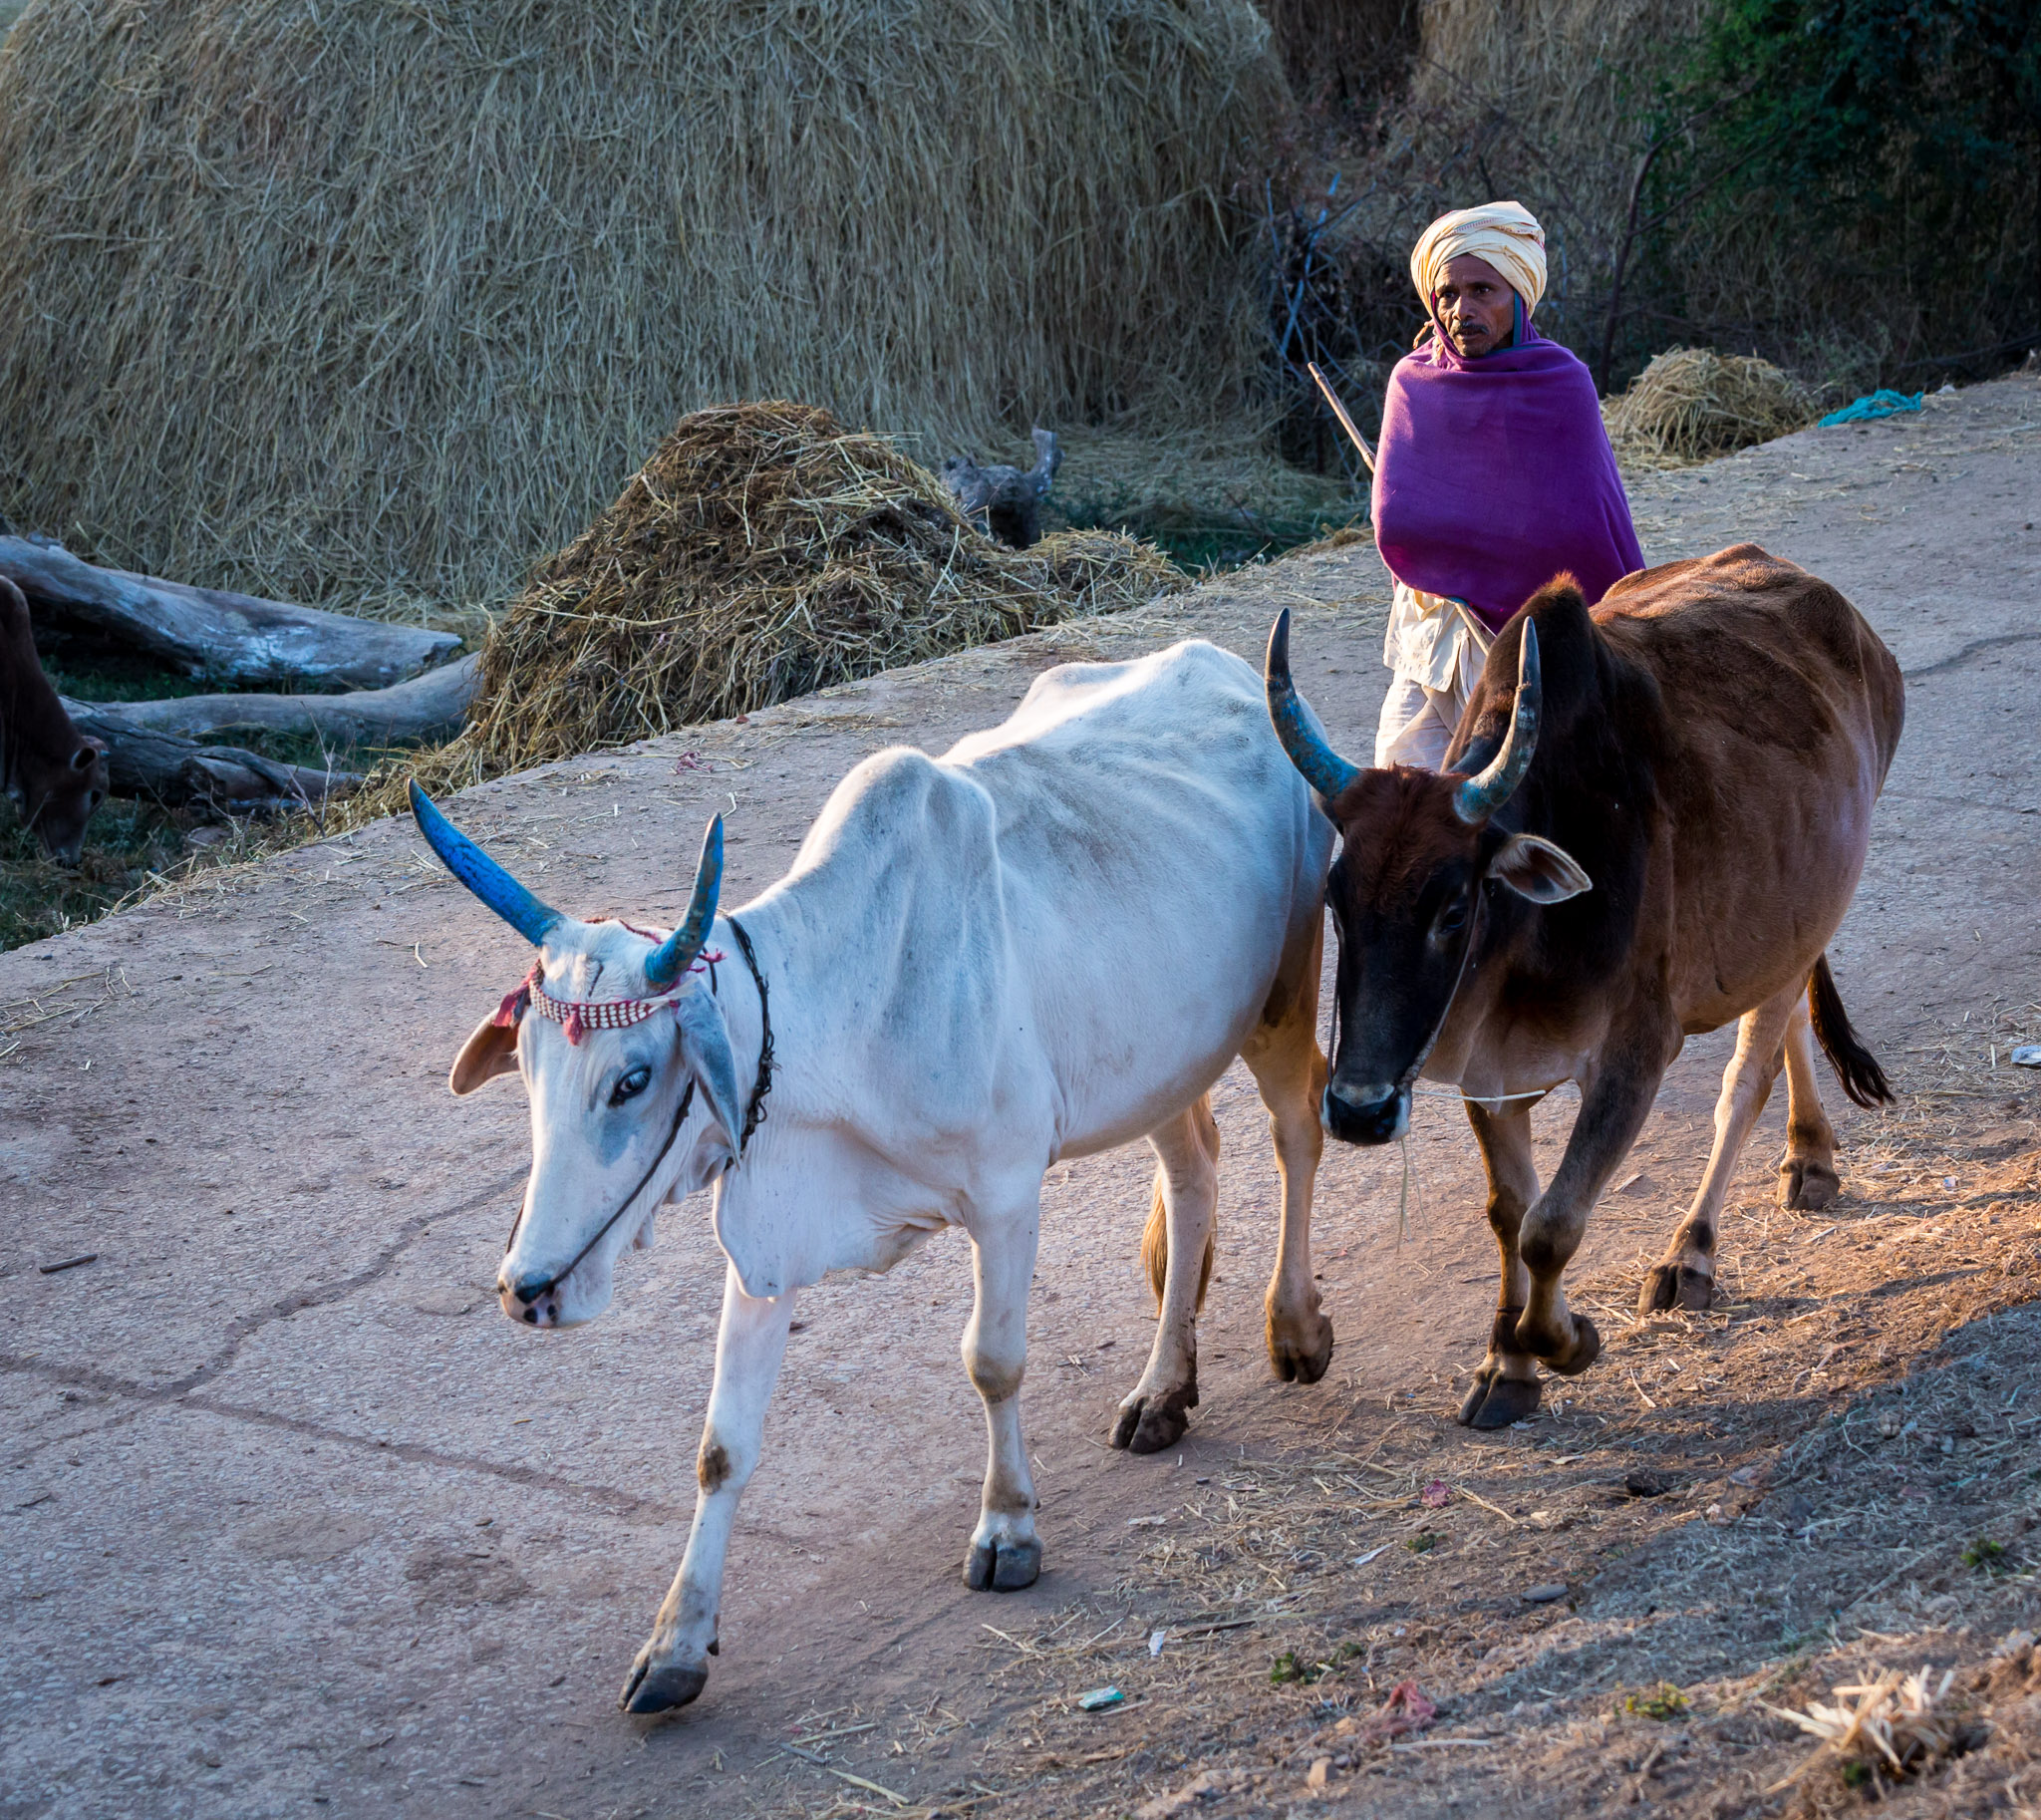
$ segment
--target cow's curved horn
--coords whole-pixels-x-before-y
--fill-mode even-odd
[[[669,991],[695,961],[705,943],[717,911],[723,867],[724,847],[723,817],[719,814],[712,820],[705,834],[690,906],[682,922],[644,964],[648,985],[657,992]]]
[[[1508,801],[1526,774],[1537,747],[1542,700],[1541,669],[1535,625],[1528,619],[1524,622],[1512,725],[1502,748],[1486,768],[1458,785],[1453,802],[1458,818],[1470,825],[1482,825]]]
[[[449,822],[413,779],[409,786],[410,803],[421,832],[454,877],[535,946],[542,944],[548,932],[565,918],[539,899]]]
[[[1358,769],[1330,748],[1316,721],[1295,687],[1290,671],[1289,642],[1290,611],[1287,607],[1277,617],[1270,636],[1264,671],[1270,719],[1290,758],[1309,784],[1324,798],[1336,796],[1358,773]]]

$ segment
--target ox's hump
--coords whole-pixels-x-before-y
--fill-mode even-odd
[[[1084,740],[1112,735],[1179,734],[1187,724],[1219,737],[1230,720],[1257,728],[1265,716],[1262,680],[1243,659],[1205,640],[1187,640],[1137,659],[1116,663],[1073,663],[1056,666],[1037,677],[1013,715],[1004,724],[966,737],[943,756],[945,764],[969,765],[993,754],[1024,746],[1057,746],[1069,739]]]

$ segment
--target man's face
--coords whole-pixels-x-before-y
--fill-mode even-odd
[[[1435,314],[1458,354],[1468,358],[1478,357],[1510,344],[1513,337],[1515,293],[1505,279],[1486,261],[1471,255],[1462,255],[1449,260],[1434,299]]]

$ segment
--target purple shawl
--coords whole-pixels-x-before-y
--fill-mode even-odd
[[[1372,498],[1377,547],[1393,575],[1414,589],[1463,600],[1494,631],[1563,568],[1578,576],[1591,606],[1621,576],[1644,566],[1625,496],[1602,420],[1593,379],[1579,359],[1525,321],[1515,345],[1475,359],[1462,358],[1441,336],[1399,361],[1388,381]]]

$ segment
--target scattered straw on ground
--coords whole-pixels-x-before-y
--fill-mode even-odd
[[[689,415],[584,535],[542,565],[483,646],[481,689],[466,730],[445,748],[400,763],[350,805],[355,819],[399,806],[403,778],[415,773],[435,791],[753,710],[879,671],[1027,632],[1071,616],[1113,611],[1186,586],[1189,579],[1153,547],[1113,532],[1071,531],[1050,535],[1025,552],[1006,549],[970,527],[935,477],[882,438],[848,431],[825,410],[776,402],[726,407]]]
[[[1820,407],[1812,390],[1781,368],[1754,356],[1722,356],[1709,349],[1672,349],[1655,357],[1623,393],[1603,403],[1604,419],[1619,460],[1639,466],[1681,466],[1709,459],[1804,429],[1815,421]]]
[[[1953,1670],[1944,1670],[1938,1680],[1925,1664],[1911,1675],[1888,1668],[1871,1679],[1835,1686],[1833,1701],[1811,1700],[1806,1711],[1767,1705],[1766,1709],[1819,1739],[1822,1745],[1799,1769],[1768,1792],[1776,1792],[1826,1763],[1897,1777],[1915,1773],[1951,1748],[1959,1728],[1940,1707],[1954,1678]]]

